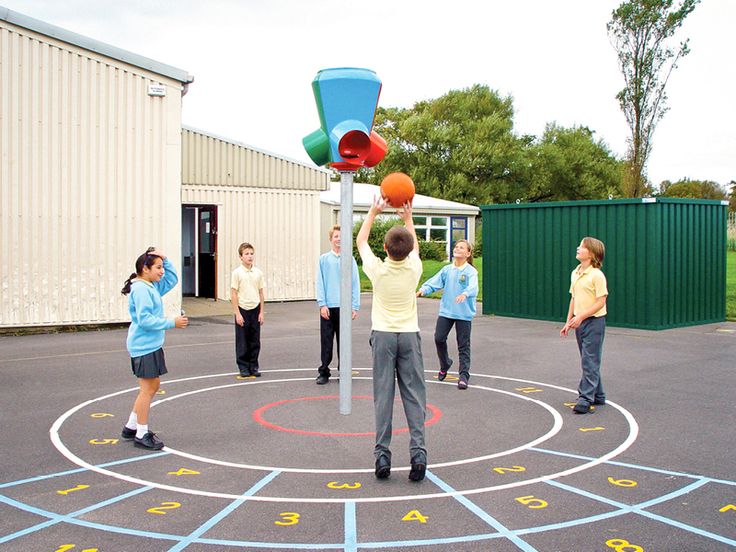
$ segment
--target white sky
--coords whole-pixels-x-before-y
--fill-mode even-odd
[[[563,126],[586,125],[619,156],[625,152],[628,129],[615,97],[623,83],[605,27],[620,0],[455,0],[373,0],[362,2],[335,0],[0,0],[7,8],[187,71],[196,78],[183,100],[183,124],[309,163],[300,139],[320,126],[310,84],[319,69],[348,66],[372,68],[383,82],[380,106],[410,107],[414,102],[480,83],[514,98],[515,132],[541,135],[546,123],[555,121]],[[682,60],[667,85],[670,110],[657,127],[648,169],[653,183],[687,177],[726,184],[736,178],[736,46],[733,36],[736,12],[735,0],[704,0],[687,19],[676,38],[690,38],[691,54]]]

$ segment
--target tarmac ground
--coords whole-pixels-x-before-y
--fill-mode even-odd
[[[736,549],[736,406],[733,399],[736,323],[722,323],[654,332],[608,327],[603,351],[603,376],[608,402],[587,415],[572,413],[580,371],[575,337],[559,338],[559,323],[478,315],[473,324],[470,389],[459,391],[454,374],[439,382],[433,337],[438,301],[419,299],[428,402],[427,437],[429,468],[424,482],[409,482],[408,433],[398,393],[394,412],[393,467],[388,480],[377,480],[373,473],[374,429],[370,348],[370,295],[363,295],[361,313],[353,326],[352,414],[340,415],[338,377],[325,386],[315,385],[319,355],[318,311],[314,302],[268,303],[262,333],[261,378],[236,379],[232,318],[227,304],[184,304],[192,319],[188,329],[168,331],[165,348],[168,370],[152,410],[150,424],[167,446],[155,454],[138,449],[119,435],[138,389],[125,348],[125,330],[0,337],[0,408],[3,432],[0,459],[0,551],[84,551],[355,550],[642,552],[665,551],[723,551]]]

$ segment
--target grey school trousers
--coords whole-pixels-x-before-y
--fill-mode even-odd
[[[579,396],[577,402],[584,404],[605,403],[605,394],[601,378],[601,364],[602,348],[605,334],[606,320],[605,315],[597,318],[593,317],[588,318],[575,330],[576,338],[581,357],[582,376],[578,388]]]
[[[414,458],[416,454],[421,453],[426,463],[425,430],[426,404],[426,392],[420,334],[416,332],[406,332],[396,333],[392,332],[372,331],[370,339],[373,363],[373,389],[376,431],[375,457],[386,456],[391,459],[390,445],[392,434],[392,422],[396,381],[398,385],[410,434],[410,458]]]

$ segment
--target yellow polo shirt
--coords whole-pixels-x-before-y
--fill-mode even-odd
[[[240,307],[246,310],[251,310],[260,305],[260,295],[259,291],[264,288],[264,280],[262,272],[253,265],[249,270],[242,264],[232,272],[231,281],[231,288],[237,291],[238,295],[238,303]]]
[[[574,301],[574,307],[573,314],[578,315],[593,305],[598,298],[608,295],[607,285],[605,276],[600,269],[589,266],[583,271],[579,265],[572,271],[571,278],[570,292]],[[605,304],[599,311],[595,312],[592,316],[597,317],[607,315]]]
[[[388,258],[381,260],[371,253],[362,257],[364,271],[372,283],[373,287],[372,316],[372,330],[390,332],[419,332],[417,311],[416,292],[417,286],[422,274],[422,263],[417,253],[412,251],[408,257],[401,261],[395,261]]]

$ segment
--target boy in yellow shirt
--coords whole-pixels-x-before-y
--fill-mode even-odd
[[[254,246],[246,242],[239,245],[238,252],[242,264],[232,272],[231,281],[231,302],[235,319],[236,359],[240,377],[260,377],[258,358],[260,350],[260,327],[264,322],[264,279],[263,274],[254,264]]]
[[[376,428],[375,463],[375,476],[380,479],[389,478],[391,466],[391,452],[389,448],[392,434],[392,419],[396,381],[399,389],[410,432],[410,481],[422,481],[425,476],[427,461],[425,441],[426,393],[417,311],[416,289],[422,274],[422,265],[413,223],[411,204],[407,202],[398,213],[405,226],[394,226],[386,234],[383,247],[389,256],[383,261],[374,255],[368,243],[368,238],[375,218],[388,204],[378,197],[373,203],[356,238],[356,244],[362,260],[364,272],[372,282],[373,288],[371,345],[373,362],[373,390]]]

